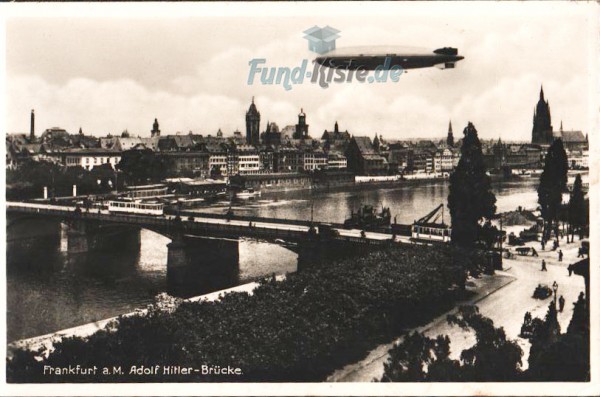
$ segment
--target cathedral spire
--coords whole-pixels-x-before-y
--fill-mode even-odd
[[[551,116],[549,101],[545,99],[542,85],[540,88],[540,97],[534,111],[532,135],[532,143],[537,144],[551,144],[553,139]]]
[[[452,126],[451,121],[450,119],[448,129],[447,138],[446,142],[448,146],[453,147],[454,145],[454,140]]]

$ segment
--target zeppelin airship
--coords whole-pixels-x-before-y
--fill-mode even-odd
[[[348,47],[336,49],[326,53],[316,58],[315,61],[324,66],[332,68],[340,68],[352,70],[373,70],[384,65],[386,68],[397,67],[404,69],[426,68],[435,66],[441,69],[454,68],[456,63],[465,57],[458,55],[458,49],[450,47],[440,48],[432,51],[425,49],[410,47],[390,47],[370,46],[368,47]]]

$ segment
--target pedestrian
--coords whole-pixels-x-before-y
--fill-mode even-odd
[[[580,247],[578,250],[578,254],[577,258],[584,257],[583,251],[583,247]]]
[[[573,266],[572,264],[568,266],[569,278],[572,274],[573,270]]]
[[[541,271],[547,271],[546,263],[545,260],[542,260],[542,266]]]
[[[561,295],[558,301],[559,303],[559,312],[563,312],[564,307],[565,303],[565,300],[563,296]]]
[[[562,250],[559,250],[558,254],[559,260],[558,258],[559,262],[562,262],[563,256],[563,254]]]
[[[542,238],[541,243],[541,250],[544,251],[545,249],[545,240],[546,239]]]
[[[537,257],[539,256],[537,252],[533,246],[532,249],[532,255],[533,257]]]

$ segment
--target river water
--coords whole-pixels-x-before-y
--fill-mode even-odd
[[[110,252],[96,252],[83,255],[69,255],[62,249],[60,236],[56,232],[56,224],[37,220],[7,227],[7,341],[35,336],[129,312],[150,303],[155,295],[167,290],[166,269],[168,239],[151,231],[142,230],[140,250],[115,249]],[[320,192],[299,191],[266,194],[258,200],[236,205],[235,213],[280,218],[309,220],[312,212],[315,221],[343,222],[350,212],[365,204],[390,207],[398,223],[409,223],[421,217],[446,200],[449,191],[446,182],[434,182],[421,185],[389,188],[364,188],[359,190]],[[243,239],[239,245],[239,267],[219,283],[198,283],[198,288],[192,292],[197,295],[251,281],[266,275],[296,271],[296,254],[277,245]],[[519,206],[535,209],[537,198],[537,179],[494,183],[498,212],[512,210]],[[223,204],[212,211],[221,211],[227,207]],[[449,215],[446,210],[445,221],[449,223]]]

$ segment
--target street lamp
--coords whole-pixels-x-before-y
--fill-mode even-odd
[[[556,306],[557,296],[558,285],[556,281],[555,280],[552,286],[552,287],[554,294],[554,303]]]

